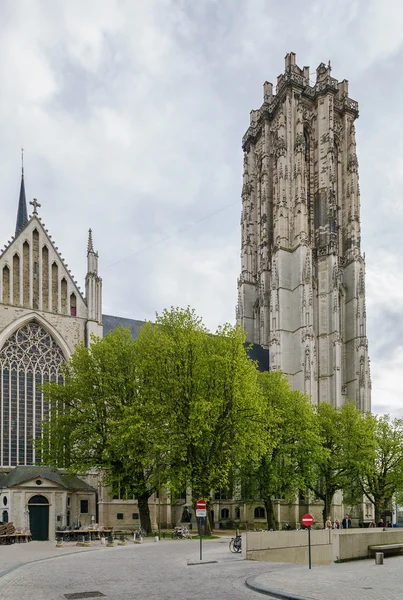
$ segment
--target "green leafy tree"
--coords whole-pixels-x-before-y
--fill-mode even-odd
[[[345,490],[355,497],[355,484],[357,475],[365,467],[369,450],[367,443],[367,430],[366,421],[362,414],[353,403],[348,402],[338,409],[327,403],[319,403],[316,418],[322,445],[322,450],[316,462],[316,475],[314,481],[309,487],[317,497],[324,502],[323,514],[323,523],[325,524],[335,493],[339,490]],[[360,452],[355,453],[359,444],[361,444]]]
[[[292,391],[283,373],[273,371],[260,374],[260,383],[265,401],[265,413],[264,420],[266,435],[266,448],[258,463],[243,469],[243,478],[246,485],[245,494],[251,499],[259,499],[264,502],[269,528],[278,528],[274,513],[274,500],[279,498],[291,500],[298,496],[300,490],[307,489],[314,475],[314,464],[322,450],[313,408],[308,397],[298,391]]]
[[[78,347],[65,369],[65,385],[49,384],[45,386],[45,395],[49,405],[49,421],[44,424],[42,439],[37,441],[44,462],[82,472],[92,468],[104,469],[109,484],[137,498],[142,526],[149,531],[151,527],[148,506],[149,496],[158,489],[158,484],[168,484],[173,496],[186,486],[191,488],[195,499],[201,497],[209,498],[211,490],[226,487],[232,467],[239,458],[256,459],[265,445],[264,437],[262,393],[257,381],[256,366],[247,356],[244,346],[245,335],[238,327],[224,326],[212,336],[192,310],[171,309],[158,316],[154,325],[147,323],[143,326],[136,341],[132,341],[129,330],[114,330],[103,339],[94,340],[90,348]]]
[[[362,448],[362,439],[354,446],[354,465],[356,469],[356,476],[361,492],[370,500],[374,507],[376,523],[378,523],[384,510],[389,506],[396,492],[402,490],[403,484],[403,419],[393,419],[388,415],[378,417],[371,415],[366,416],[366,445],[368,450],[363,457]],[[363,462],[365,468],[360,468]],[[358,462],[357,457],[362,459]]]
[[[180,492],[186,487],[192,489],[193,499],[204,498],[208,501],[212,490],[227,487],[232,466],[244,457],[257,458],[264,447],[263,407],[261,390],[258,384],[256,365],[248,358],[244,345],[245,335],[239,328],[225,325],[212,335],[193,311],[189,309],[169,309],[157,317],[155,326],[142,330],[138,340],[148,366],[147,380],[152,383],[151,394],[165,406],[167,413],[166,431],[170,441],[169,455],[164,458],[168,464],[170,485],[173,495]]]
[[[49,404],[49,418],[43,427],[43,437],[37,441],[43,462],[83,473],[92,468],[101,469],[106,475],[106,481],[115,490],[119,489],[138,499],[141,524],[149,532],[151,528],[148,499],[156,489],[157,478],[156,473],[157,465],[155,457],[159,450],[162,438],[158,424],[163,412],[150,396],[144,395],[143,386],[138,385],[141,381],[141,361],[137,361],[137,349],[128,329],[120,328],[111,332],[104,339],[94,339],[90,348],[78,346],[66,367],[64,375],[65,385],[50,383],[44,387],[45,396]]]

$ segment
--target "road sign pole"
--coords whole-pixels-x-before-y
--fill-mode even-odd
[[[308,530],[308,555],[309,569],[311,569],[311,528],[314,521],[314,517],[311,514],[307,513],[302,518],[302,523]]]
[[[198,519],[199,530],[200,544],[200,561],[202,561],[202,519],[200,516]]]

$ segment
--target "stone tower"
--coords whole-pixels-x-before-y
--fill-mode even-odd
[[[365,260],[360,247],[360,198],[354,121],[358,116],[358,103],[348,97],[348,81],[339,82],[331,76],[331,65],[320,64],[316,71],[316,81],[311,84],[309,67],[298,68],[294,52],[285,57],[285,72],[278,77],[275,93],[271,83],[264,83],[264,100],[260,109],[251,111],[250,125],[243,139],[244,163],[242,198],[242,219],[241,274],[238,283],[237,321],[245,327],[248,341],[268,347],[270,351],[270,368],[282,370],[288,377],[292,387],[306,392],[315,404],[324,400],[340,407],[347,399],[354,401],[363,412],[371,409],[371,388],[366,327],[365,282]]]

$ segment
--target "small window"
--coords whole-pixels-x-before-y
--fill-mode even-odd
[[[228,519],[229,517],[229,510],[228,508],[224,508],[222,509],[221,510],[221,519]]]
[[[37,481],[36,479],[36,485],[42,485],[42,481],[38,479]]]
[[[70,506],[71,502],[71,497],[68,497],[67,500],[67,506]]]
[[[2,522],[4,523],[8,523],[8,511],[3,511],[2,516]]]
[[[132,515],[132,519],[134,520],[138,520],[139,518],[139,513],[133,513]]]
[[[77,302],[76,297],[74,293],[73,292],[70,296],[70,315],[72,316],[76,316],[77,314]]]
[[[254,518],[265,518],[265,511],[264,507],[263,507],[259,506],[261,507],[256,507],[254,510]]]
[[[86,514],[89,512],[88,507],[88,500],[81,500],[80,503],[80,513],[85,514]]]
[[[3,505],[6,506],[7,506],[7,502],[8,502],[7,496],[4,496],[3,499]]]
[[[240,519],[240,507],[236,507],[235,510],[235,519]]]
[[[123,513],[117,513],[117,519],[119,520],[123,520],[124,516]]]

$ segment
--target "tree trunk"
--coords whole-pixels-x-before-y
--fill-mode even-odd
[[[323,521],[323,525],[324,529],[326,526],[326,522],[329,515],[330,517],[330,511],[333,498],[334,494],[330,491],[326,490],[324,496],[323,501],[324,499],[324,505],[322,513]]]
[[[138,503],[140,518],[140,523],[143,528],[146,532],[148,534],[152,533],[150,514],[148,501],[149,495],[146,491],[144,493],[138,496]]]
[[[278,524],[274,514],[274,509],[273,502],[270,496],[264,500],[265,506],[267,519],[267,523],[268,529],[271,529],[276,530]]]

